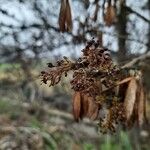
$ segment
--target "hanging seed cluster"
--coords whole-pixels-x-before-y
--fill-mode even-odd
[[[87,117],[93,120],[99,120],[98,126],[99,124],[100,129],[103,133],[108,132],[114,132],[118,126],[118,124],[127,127],[132,126],[136,123],[142,126],[145,116],[145,96],[142,83],[141,77],[141,73],[138,71],[132,71],[132,75],[129,70],[123,69],[115,65],[112,60],[108,49],[100,47],[100,42],[93,39],[90,40],[82,51],[83,55],[76,61],[72,61],[65,57],[61,60],[57,61],[56,65],[48,62],[48,71],[42,71],[41,76],[42,82],[50,85],[48,86],[53,86],[59,83],[64,74],[67,78],[68,71],[73,71],[73,76],[70,82],[71,86],[74,91],[73,100],[73,114],[76,121],[79,121],[85,117]]]
[[[108,0],[108,2],[104,1],[103,8],[103,18],[106,26],[110,26],[114,24],[116,22],[117,18],[117,13],[116,15],[117,10],[116,6],[117,0],[113,3],[115,4],[112,4],[112,0]]]
[[[61,0],[61,3],[60,8],[58,21],[59,25],[59,28],[61,32],[71,32],[73,27],[72,18],[72,11],[69,0]],[[113,1],[111,0],[106,1],[104,0],[102,6],[102,16],[106,26],[112,26],[115,22],[116,24],[117,18],[117,7],[116,7],[118,0]],[[95,0],[93,4],[95,5],[95,10],[92,18],[91,18],[95,23],[98,19],[98,18],[100,10],[99,0]],[[121,1],[120,2],[119,6],[121,7],[121,5],[125,2]]]

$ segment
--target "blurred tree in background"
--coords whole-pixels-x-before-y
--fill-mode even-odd
[[[0,122],[5,125],[28,126],[36,128],[37,139],[42,141],[38,149],[47,149],[42,147],[44,142],[51,147],[48,149],[56,149],[57,145],[59,149],[73,149],[148,149],[148,140],[150,132],[146,129],[138,133],[128,133],[121,131],[115,139],[122,137],[119,145],[115,145],[116,142],[107,135],[104,139],[96,135],[92,126],[87,120],[80,127],[72,122],[70,114],[65,114],[55,111],[50,112],[49,108],[56,108],[60,110],[70,111],[71,102],[70,100],[71,91],[68,90],[68,80],[64,79],[62,83],[56,87],[51,89],[40,85],[38,76],[41,69],[48,62],[54,62],[59,58],[63,56],[69,56],[73,59],[78,58],[86,42],[93,37],[98,38],[103,46],[111,50],[111,53],[116,63],[122,64],[126,64],[132,60],[136,62],[132,67],[139,68],[143,71],[144,79],[144,83],[146,87],[148,100],[147,103],[147,114],[150,119],[150,106],[149,102],[150,96],[150,78],[149,80],[150,71],[150,0],[100,0],[69,0],[72,14],[72,30],[61,33],[58,22],[60,9],[62,1],[58,0],[0,0],[0,98],[0,109],[1,113]],[[13,127],[9,132],[4,128],[4,133],[0,130],[0,145],[4,145],[6,139],[4,138],[6,133],[10,133],[8,140],[13,138],[10,136],[15,133],[15,137],[19,136],[22,129],[26,136],[34,131],[27,133],[28,129],[24,129],[18,128],[18,136]],[[27,141],[28,149],[34,149],[32,144]],[[65,120],[61,119],[55,120],[55,117],[61,115]],[[70,147],[63,144],[62,137],[66,143],[70,143]],[[64,129],[69,121],[70,128]],[[22,136],[18,142],[19,144],[24,140]],[[82,139],[81,144],[77,138]],[[130,137],[134,140],[130,142]],[[87,135],[89,138],[85,140]],[[70,135],[73,140],[70,140]],[[123,144],[125,141],[127,145]],[[76,133],[72,130],[75,129]],[[20,123],[22,121],[24,125]],[[100,143],[98,142],[102,139]]]

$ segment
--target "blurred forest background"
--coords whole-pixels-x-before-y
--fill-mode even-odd
[[[141,69],[143,73],[143,80],[145,88],[147,92],[147,118],[150,119],[150,58],[150,0],[112,0],[111,4],[113,7],[113,15],[108,19],[102,17],[103,13],[107,13],[107,6],[110,0],[70,0],[72,14],[73,26],[72,32],[60,32],[58,22],[60,7],[60,0],[0,0],[0,150],[53,150],[57,149],[64,150],[150,150],[150,129],[147,123],[140,129],[135,128],[129,131],[118,130],[114,135],[103,135],[97,131],[97,127],[95,123],[85,119],[79,123],[75,123],[72,116],[72,105],[71,98],[72,92],[69,86],[69,80],[65,79],[55,87],[49,87],[45,85],[41,85],[39,75],[41,70],[45,69],[47,62],[54,62],[64,56],[70,56],[73,60],[78,58],[87,41],[93,37],[99,38],[104,46],[110,49],[115,62],[121,65],[127,63],[132,60],[137,60],[132,67]],[[106,1],[106,6],[103,5]]]

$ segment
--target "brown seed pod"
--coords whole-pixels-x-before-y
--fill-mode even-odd
[[[75,92],[73,98],[73,111],[74,119],[77,121],[79,121],[81,112],[81,93],[79,92]]]
[[[136,79],[134,78],[132,78],[128,85],[125,96],[124,100],[124,104],[126,116],[127,121],[129,121],[131,116],[133,112],[134,106],[136,99],[137,84]]]
[[[69,0],[67,0],[66,3],[66,31],[67,31],[71,32],[72,30],[72,19],[71,8],[69,2]]]
[[[59,16],[59,23],[60,31],[64,32],[67,31],[71,31],[72,29],[72,19],[71,10],[69,2],[69,0],[61,0],[61,4]]]
[[[108,5],[107,9],[106,7],[106,12],[104,14],[104,20],[106,24],[106,26],[110,26],[115,22],[116,18],[116,14],[114,6],[110,5]]]
[[[59,16],[59,23],[60,31],[64,32],[66,30],[65,26],[66,16],[66,0],[61,0],[61,4]]]
[[[87,95],[82,93],[81,96],[81,117],[86,117],[87,116],[89,104],[88,97]]]
[[[93,120],[97,119],[99,111],[98,103],[97,105],[92,97],[88,97],[89,104],[87,116],[88,117]]]
[[[144,118],[144,106],[145,108],[144,104],[145,106],[144,98],[145,100],[144,91],[142,86],[141,84],[140,89],[139,97],[137,97],[138,101],[138,124],[141,126],[143,124]]]

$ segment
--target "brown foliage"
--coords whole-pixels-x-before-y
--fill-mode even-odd
[[[145,118],[145,101],[143,88],[141,75],[140,77],[137,70],[131,75],[129,70],[123,69],[115,65],[114,64],[109,53],[109,50],[105,48],[100,46],[102,43],[93,39],[87,43],[86,47],[82,50],[83,54],[79,59],[74,62],[65,57],[63,60],[58,61],[56,65],[49,64],[49,71],[42,71],[41,75],[43,83],[47,84],[48,81],[50,81],[50,86],[53,86],[59,82],[63,74],[67,76],[68,71],[73,70],[73,78],[70,83],[75,93],[73,97],[73,114],[76,121],[80,121],[83,117],[87,117],[93,120],[98,119],[100,128],[104,132],[111,131],[115,131],[118,123],[126,127],[133,125],[136,121],[140,126]],[[104,116],[99,112],[104,111]]]

